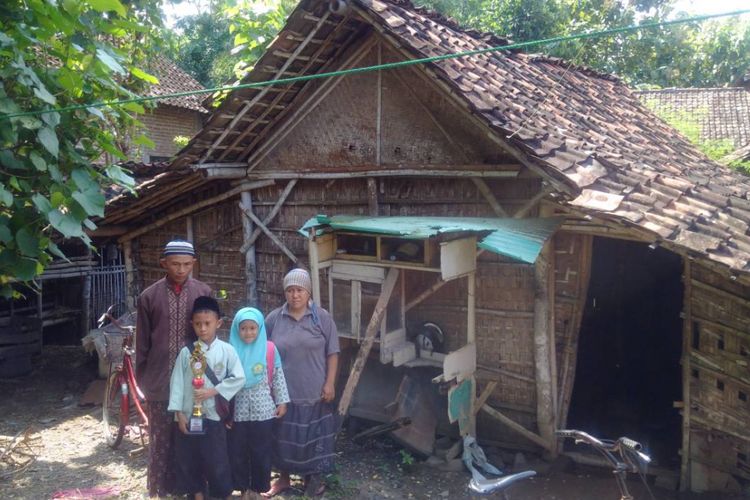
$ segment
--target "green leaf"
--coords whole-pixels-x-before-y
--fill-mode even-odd
[[[158,78],[136,67],[131,67],[131,74],[137,78],[152,84],[158,84],[159,82]]]
[[[54,255],[69,262],[69,260],[56,244],[52,241],[50,240],[48,244],[48,250]]]
[[[36,151],[32,151],[29,156],[30,160],[34,166],[38,171],[45,172],[47,171],[47,165],[45,161]]]
[[[97,189],[98,185],[92,178],[87,168],[76,168],[71,174],[74,181],[79,190],[84,191],[92,189]]]
[[[123,109],[136,113],[141,114],[145,113],[145,108],[141,105],[135,102],[129,102],[131,103],[126,103],[121,106]]]
[[[13,196],[11,192],[7,190],[4,186],[0,184],[0,202],[7,207],[11,207],[13,203]]]
[[[13,271],[17,279],[24,281],[29,281],[42,272],[43,268],[37,260],[31,258],[19,257],[15,263]]]
[[[43,214],[47,214],[52,211],[53,207],[49,200],[42,195],[38,193],[32,196],[32,201],[36,207],[39,212]]]
[[[17,232],[15,238],[18,248],[23,255],[30,257],[37,257],[39,254],[39,240],[28,228],[24,227]]]
[[[49,92],[43,84],[39,86],[34,86],[33,91],[34,95],[48,104],[55,105],[57,101],[53,95],[49,93]]]
[[[48,152],[57,158],[59,151],[59,143],[58,138],[54,130],[48,127],[43,127],[38,131],[37,135],[39,140]]]
[[[8,150],[0,150],[0,164],[6,167],[14,169],[25,169],[23,163],[16,158],[12,151]]]
[[[57,78],[58,83],[65,89],[70,92],[76,97],[79,97],[83,92],[83,86],[84,82],[82,76],[78,73],[67,68],[60,68]]]
[[[94,189],[93,190],[81,191],[77,191],[72,194],[72,196],[81,206],[87,213],[89,215],[93,215],[103,217],[104,215],[105,198],[98,190]]]
[[[58,208],[65,203],[65,195],[58,191],[56,191],[51,193],[50,198],[50,202],[53,208]]]
[[[114,11],[121,16],[124,17],[127,15],[125,8],[119,0],[88,0],[88,2],[91,7],[99,12],[103,12]]]
[[[92,231],[96,230],[97,227],[95,223],[94,222],[87,218],[88,219],[84,219],[83,223],[88,229]]]
[[[131,189],[135,186],[135,182],[134,178],[129,175],[119,166],[114,164],[106,167],[105,171],[107,176],[114,182],[118,184],[126,187]]]
[[[64,214],[57,209],[56,209],[49,213],[49,218],[50,224],[66,238],[82,237],[86,234],[82,230],[80,222],[70,215]]]
[[[104,64],[112,71],[122,75],[126,74],[124,69],[111,55],[101,48],[97,48],[96,53],[98,59]]]
[[[133,139],[133,144],[145,147],[153,150],[156,146],[154,142],[144,134],[141,134]]]
[[[86,107],[87,111],[93,115],[94,115],[103,120],[105,119],[105,117],[101,110],[95,107]]]
[[[0,242],[6,244],[10,242],[13,238],[12,234],[10,230],[6,225],[2,224],[0,224]]]
[[[60,117],[61,119],[59,112],[46,112],[41,115],[41,119],[49,126],[54,129],[60,122]]]

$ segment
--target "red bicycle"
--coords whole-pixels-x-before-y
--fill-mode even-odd
[[[131,313],[115,318],[112,313],[113,305],[99,319],[100,329],[108,320],[109,324],[103,327],[107,357],[110,362],[109,371],[102,407],[102,420],[104,436],[108,445],[114,449],[120,445],[127,431],[128,437],[140,439],[143,448],[147,448],[148,422],[143,406],[147,400],[136,382],[133,361],[135,354],[133,343],[135,332],[135,314]]]

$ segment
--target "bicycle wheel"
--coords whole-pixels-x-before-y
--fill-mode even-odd
[[[123,420],[122,404],[124,399],[128,405],[127,401],[121,393],[120,372],[116,371],[111,373],[106,386],[102,408],[102,426],[106,442],[113,449],[118,447],[122,440],[127,422]]]

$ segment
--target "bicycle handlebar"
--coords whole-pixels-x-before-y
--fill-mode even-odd
[[[589,434],[582,431],[570,429],[556,430],[555,432],[558,436],[564,438],[572,438],[577,441],[581,441],[600,447],[606,447],[605,443]]]
[[[618,439],[618,441],[621,445],[632,450],[633,451],[639,451],[642,449],[642,445],[639,443],[629,438],[625,437],[622,437]]]

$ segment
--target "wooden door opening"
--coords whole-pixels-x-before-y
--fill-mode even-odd
[[[680,357],[682,349],[682,321],[680,315],[683,303],[682,261],[679,256],[660,248],[650,248],[647,244],[604,238],[595,238],[589,292],[584,312],[579,340],[577,368],[568,423],[568,427],[580,429],[602,438],[630,437],[643,443],[657,465],[678,469],[681,440],[681,417],[673,402],[682,400]]]

